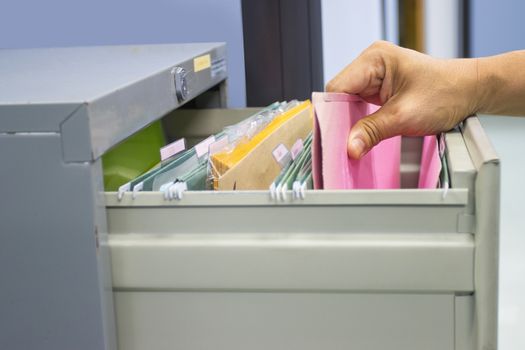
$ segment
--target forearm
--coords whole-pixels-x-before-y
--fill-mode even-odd
[[[477,73],[478,77],[477,82],[476,96],[477,102],[477,112],[491,114],[518,115],[525,115],[525,50],[521,51],[517,51],[495,56],[476,59],[477,63]]]
[[[399,47],[387,42],[376,42],[368,48],[327,84],[327,91],[357,94],[368,102],[381,105],[380,109],[356,123],[349,134],[348,153],[353,158],[358,159],[380,141],[397,135],[416,136],[437,134],[451,129],[467,117],[476,113],[515,115],[525,115],[525,51],[518,51],[492,57],[464,59],[436,59],[412,50]]]

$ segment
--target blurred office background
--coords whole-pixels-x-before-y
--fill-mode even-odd
[[[485,56],[525,47],[522,17],[525,12],[525,2],[518,0],[324,0],[144,0],[93,0],[86,2],[62,0],[3,0],[0,15],[0,48],[15,48],[150,43],[224,41],[228,44],[229,74],[229,107],[267,104],[277,99],[307,98],[312,90],[321,90],[326,82],[375,40],[384,39],[443,58]],[[522,252],[525,248],[525,225],[522,216],[521,198],[525,198],[525,157],[521,154],[525,146],[525,118],[483,117],[482,121],[502,159],[500,311],[500,349],[525,349],[525,261]]]

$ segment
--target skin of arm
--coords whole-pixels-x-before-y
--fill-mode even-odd
[[[388,42],[379,41],[373,44],[327,84],[326,90],[330,92],[344,92],[361,96],[364,100],[383,106],[376,112],[360,120],[351,130],[348,142],[348,153],[352,158],[359,159],[375,145],[386,138],[399,135],[416,136],[435,134],[451,129],[468,116],[477,113],[520,115],[525,114],[525,51],[517,51],[491,57],[471,59],[437,59],[415,51],[399,47]]]

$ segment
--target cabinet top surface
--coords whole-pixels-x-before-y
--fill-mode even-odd
[[[27,49],[0,49],[0,105],[58,104],[85,103],[146,78],[180,63],[189,60],[224,44],[220,43],[190,43],[182,44],[134,45]]]

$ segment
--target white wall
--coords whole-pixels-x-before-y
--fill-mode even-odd
[[[523,151],[525,147],[525,118],[485,117],[482,122],[501,159],[502,164],[501,183],[500,266],[499,303],[499,349],[525,349],[525,226],[523,204],[525,196],[525,157]],[[525,0],[471,0],[471,56],[477,57],[497,54],[508,51],[525,49],[525,41],[523,25],[523,15],[525,11]]]
[[[459,56],[459,36],[460,32],[459,13],[459,4],[458,0],[425,0],[424,7],[424,16],[425,46],[425,50],[429,55],[441,58],[453,58]]]
[[[385,39],[396,44],[399,44],[399,23],[398,0],[384,0],[385,12]]]
[[[375,41],[382,39],[383,26],[382,21],[381,4],[382,0],[370,0],[366,1],[358,0],[321,0],[322,14],[323,66],[324,79],[325,84],[354,59],[366,48]]]

